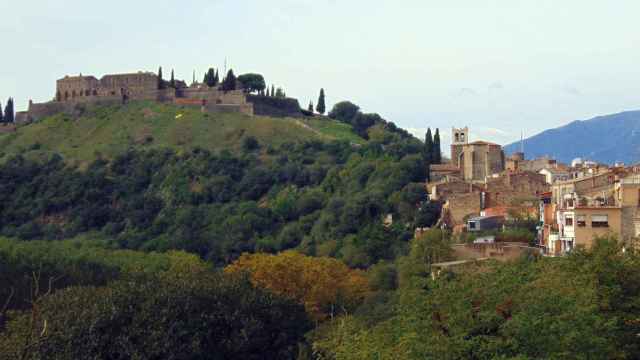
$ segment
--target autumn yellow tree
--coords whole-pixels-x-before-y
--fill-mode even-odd
[[[347,313],[364,300],[369,290],[367,278],[361,270],[351,269],[339,260],[323,257],[311,257],[292,251],[287,251],[276,255],[268,254],[244,254],[236,261],[224,269],[227,274],[247,273],[254,285],[268,289],[274,293],[288,297],[303,304],[308,313],[316,320],[321,320],[340,314]]]

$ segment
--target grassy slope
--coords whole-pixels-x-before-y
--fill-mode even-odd
[[[159,104],[152,102],[134,102],[124,107],[116,106],[95,108],[76,120],[61,114],[50,117],[38,123],[19,128],[18,133],[8,134],[0,134],[0,153],[11,154],[33,149],[35,144],[39,144],[39,150],[30,152],[39,154],[58,153],[68,159],[84,163],[95,159],[98,153],[110,158],[130,147],[145,148],[169,147],[179,150],[189,149],[197,146],[213,150],[228,149],[236,149],[241,145],[243,137],[254,136],[260,143],[278,145],[284,142],[315,139],[322,140],[340,139],[360,143],[365,141],[352,132],[349,125],[324,118],[304,119],[259,117],[251,117],[237,113],[215,114],[203,114],[196,108],[182,108],[172,105]]]

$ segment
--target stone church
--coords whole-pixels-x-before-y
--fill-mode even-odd
[[[505,167],[505,156],[501,146],[494,143],[483,141],[479,141],[469,142],[469,130],[467,126],[464,128],[453,128],[452,133],[451,156],[451,163],[460,170],[461,177],[464,181],[473,182],[484,182],[487,178],[504,171]]]

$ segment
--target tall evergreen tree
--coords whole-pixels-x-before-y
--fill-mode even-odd
[[[158,81],[157,88],[159,89],[163,89],[165,88],[165,84],[163,78],[162,67],[159,67],[158,74]]]
[[[321,88],[318,101],[316,108],[317,112],[323,116],[326,110],[325,99],[325,95],[324,90],[325,89]]]
[[[441,164],[442,159],[441,158],[441,148],[439,130],[440,129],[436,128],[435,133],[433,140],[433,150],[432,154],[433,158],[433,163],[436,164]]]
[[[205,76],[205,84],[209,87],[214,87],[216,84],[216,74],[214,69],[213,68],[209,68],[209,69]]]
[[[218,85],[220,82],[218,69],[215,70],[214,79],[214,85]]]
[[[169,86],[172,88],[176,88],[176,84],[174,74],[174,69],[172,69],[171,72],[171,76]]]
[[[308,107],[308,111],[312,113],[313,113],[314,109],[314,105],[312,101],[311,100]]]
[[[13,123],[15,119],[14,112],[14,102],[13,98],[9,98],[6,105],[4,112],[4,123]]]
[[[234,74],[232,69],[229,69],[229,70],[222,84],[222,87],[223,91],[231,91],[236,89],[236,77]]]
[[[4,120],[3,111],[1,103],[0,104],[0,123],[4,123]]]
[[[274,97],[275,97],[275,87],[272,83],[271,91],[271,95],[269,96]]]
[[[425,136],[424,153],[424,158],[426,163],[428,164],[432,164],[433,162],[433,147],[434,145],[433,140],[432,133],[430,128],[429,127]]]

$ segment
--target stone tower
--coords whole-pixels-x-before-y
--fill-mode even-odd
[[[461,164],[459,162],[460,155],[462,154],[464,145],[468,144],[468,138],[469,130],[467,126],[463,128],[452,128],[451,147],[451,162],[456,166],[461,167]]]

